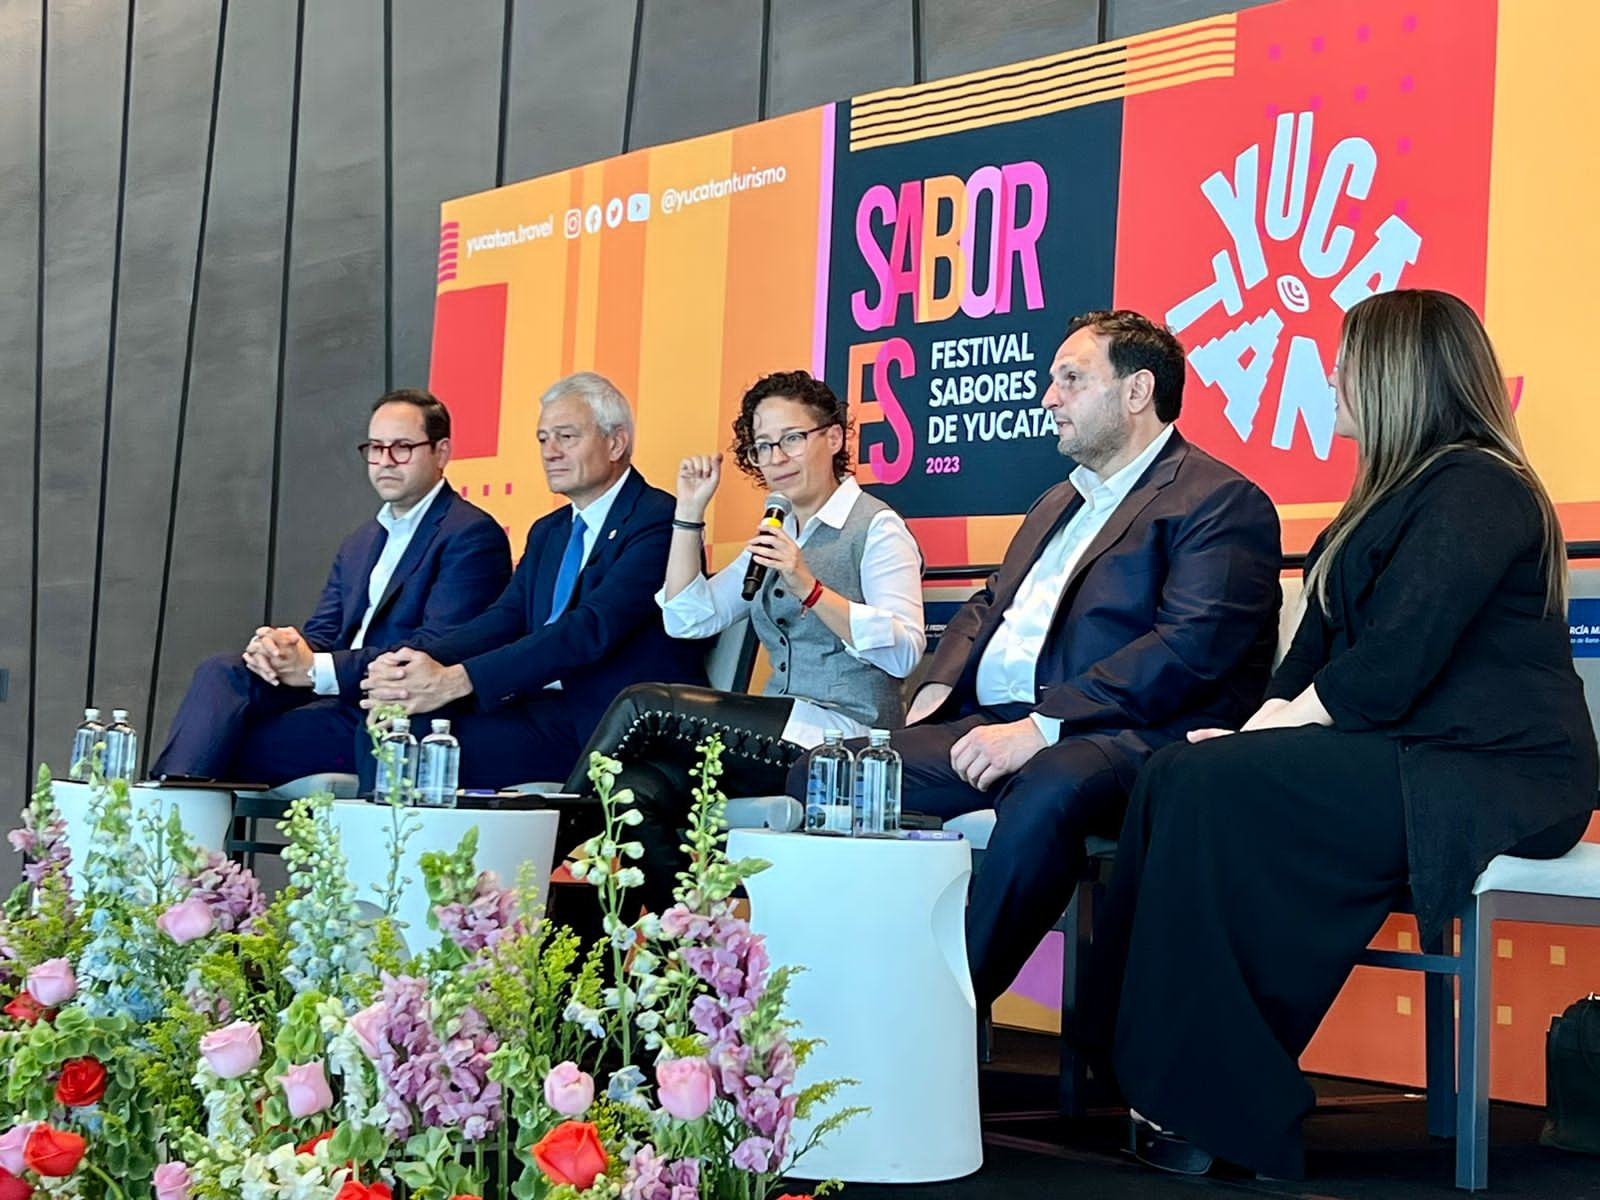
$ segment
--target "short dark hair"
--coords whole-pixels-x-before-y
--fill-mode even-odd
[[[424,389],[402,388],[387,392],[373,403],[371,411],[375,412],[385,405],[398,403],[410,405],[419,409],[422,413],[426,438],[435,442],[451,437],[451,419],[449,411],[442,401]]]
[[[850,437],[851,426],[846,405],[825,382],[814,377],[804,370],[771,373],[758,380],[743,396],[739,413],[734,422],[732,451],[739,469],[756,479],[762,478],[760,468],[748,461],[755,442],[753,424],[756,410],[764,399],[777,397],[794,400],[812,412],[819,427],[839,426],[845,433],[844,443],[832,460],[835,477],[843,477],[851,472]]]
[[[1086,327],[1109,339],[1108,357],[1116,377],[1123,378],[1138,370],[1149,370],[1154,378],[1154,409],[1159,420],[1170,423],[1180,416],[1186,372],[1185,348],[1169,328],[1131,310],[1097,310],[1084,313],[1072,319],[1065,330],[1067,337]]]

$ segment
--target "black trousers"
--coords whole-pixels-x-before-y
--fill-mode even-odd
[[[1315,1101],[1297,1062],[1363,951],[1408,888],[1407,841],[1397,742],[1382,733],[1353,733],[1311,726],[1237,734],[1199,744],[1169,746],[1145,764],[1130,802],[1111,884],[1101,914],[1078,1032],[1111,1036],[1115,1077],[1131,1107],[1220,1157],[1273,1176],[1295,1179],[1305,1173],[1300,1123]],[[1582,831],[1576,826],[1549,839],[1516,848],[1532,857],[1564,852]]]
[[[644,909],[659,913],[670,907],[677,874],[687,863],[681,834],[693,804],[694,773],[701,759],[696,747],[713,732],[723,740],[721,790],[728,796],[781,793],[789,766],[804,750],[781,737],[794,701],[684,685],[648,683],[631,686],[620,693],[604,715],[568,779],[567,791],[592,793],[588,777],[590,754],[597,751],[624,764],[615,788],[628,788],[645,821],[628,831],[646,850],[639,864],[646,876],[638,898]]]
[[[966,914],[968,956],[977,1002],[984,1009],[1008,988],[1037,945],[1064,912],[1084,868],[1084,840],[1087,835],[1115,836],[1126,794],[1105,754],[1093,742],[1069,737],[1041,751],[1018,772],[981,793],[956,774],[950,763],[951,748],[969,730],[983,724],[1021,719],[1029,709],[1022,705],[980,710],[952,722],[916,724],[892,733],[891,742],[903,761],[902,807],[947,818],[994,807],[997,823],[972,882]],[[787,792],[804,798],[805,759],[791,769]]]

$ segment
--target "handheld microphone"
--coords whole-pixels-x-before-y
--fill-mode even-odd
[[[792,512],[792,505],[788,498],[780,494],[774,493],[768,496],[765,503],[765,509],[758,528],[782,528],[784,518]],[[742,596],[745,601],[752,600],[762,586],[768,571],[767,566],[752,559],[748,567],[743,581]]]

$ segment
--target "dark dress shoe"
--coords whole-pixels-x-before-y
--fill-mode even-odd
[[[1170,1133],[1159,1131],[1146,1122],[1130,1119],[1132,1148],[1136,1157],[1149,1166],[1172,1173],[1195,1176],[1208,1174],[1215,1163],[1214,1156],[1185,1139]]]

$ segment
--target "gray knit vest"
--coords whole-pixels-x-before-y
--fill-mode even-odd
[[[764,691],[766,695],[802,698],[848,715],[870,727],[899,729],[904,715],[901,681],[882,670],[849,654],[840,638],[813,613],[808,613],[773,570],[750,608],[750,620],[772,663],[772,673]],[[801,551],[809,570],[830,590],[854,602],[863,602],[861,560],[871,519],[889,506],[863,492],[855,501],[841,529],[817,522]]]

